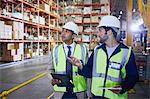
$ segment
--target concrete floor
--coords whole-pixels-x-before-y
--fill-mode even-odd
[[[50,62],[49,64],[47,58],[45,62],[45,59],[40,59],[36,61],[35,60],[20,64],[16,66],[5,68],[0,69],[0,75],[1,73],[0,82],[0,92],[5,91],[3,90],[8,90],[30,79],[48,70],[49,65],[50,67]],[[50,80],[47,75],[46,75],[41,78],[33,82],[28,85],[25,86],[14,92],[9,95],[8,94],[8,99],[46,99],[52,92],[52,85],[50,84]]]
[[[48,69],[51,65],[50,61],[48,57],[46,57],[42,59],[39,59],[23,62],[15,66],[6,66],[0,67],[0,92],[5,91],[3,90],[8,90],[24,82],[25,81],[30,79],[48,70]],[[52,95],[52,86],[50,83],[50,79],[47,75],[29,84],[8,95],[8,99],[46,99],[51,93]],[[129,99],[150,99],[149,95],[150,91],[149,84],[140,83],[136,83],[138,84],[135,87],[135,93],[133,93],[129,95]]]

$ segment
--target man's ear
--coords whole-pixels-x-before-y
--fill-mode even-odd
[[[113,33],[111,29],[109,29],[106,34],[109,35],[113,35]]]
[[[75,34],[72,35],[74,40],[76,38],[79,37]]]

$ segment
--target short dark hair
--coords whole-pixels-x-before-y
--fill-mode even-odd
[[[104,26],[102,27],[104,28],[106,32],[110,30],[112,31],[115,38],[117,37],[117,33],[112,27],[108,27]]]

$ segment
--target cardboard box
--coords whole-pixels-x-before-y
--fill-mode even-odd
[[[42,17],[38,17],[40,18],[40,23],[41,25],[45,25],[45,18]]]
[[[26,54],[26,58],[31,58],[31,56],[28,52],[28,54]]]
[[[24,23],[18,23],[19,26],[17,27],[19,27],[18,32],[18,39],[23,39],[24,33]]]
[[[2,57],[2,61],[9,61],[7,62],[13,61],[17,61],[21,60],[21,55],[15,55],[11,56],[6,56]]]
[[[81,17],[75,17],[75,22],[80,23],[82,23],[82,19],[84,18]]]
[[[92,10],[92,14],[99,14],[100,12],[100,10]]]
[[[87,23],[85,22],[91,22],[90,18],[85,18],[84,17],[83,22]]]
[[[80,8],[78,8],[74,10],[74,13],[77,13],[82,14],[83,12],[81,11],[84,11]]]
[[[19,49],[17,49],[17,55],[23,55],[23,49],[21,48]]]
[[[8,50],[15,49],[15,44],[13,43],[8,43],[7,45],[6,43],[7,49]]]
[[[55,26],[56,22],[55,23],[55,19],[51,19],[50,22],[51,26]]]
[[[83,26],[79,26],[79,31],[82,32],[83,32]]]
[[[0,39],[1,39],[5,38],[4,34],[5,32],[5,28],[4,21],[0,21]]]
[[[50,12],[50,6],[47,4],[43,3],[39,5],[39,9],[40,8],[48,12]]]
[[[97,16],[92,16],[91,18],[91,22],[99,22],[99,17]]]
[[[92,4],[92,0],[84,0],[84,4]]]
[[[108,4],[109,2],[109,0],[100,0],[100,4]]]
[[[101,13],[110,13],[110,10],[109,6],[101,6]]]
[[[14,21],[5,21],[5,25],[11,25],[12,26]]]
[[[39,23],[39,18],[40,17],[36,16],[32,18],[32,22],[35,23]]]
[[[25,49],[25,54],[30,53],[30,49],[26,48]]]
[[[12,16],[19,19],[23,19],[23,14],[21,13],[19,13],[15,12],[17,13],[12,13]]]
[[[13,39],[23,39],[24,31],[24,23],[18,22],[13,22]]]
[[[29,17],[27,12],[26,14],[25,11],[23,15],[24,20],[29,21]]]
[[[5,31],[4,35],[5,37],[3,38],[8,39],[12,39],[12,26],[10,25],[5,25]]]
[[[14,20],[13,25],[13,37],[11,38],[16,39],[18,39],[18,35],[19,27],[18,22],[15,22]]]
[[[84,7],[83,14],[91,14],[92,12],[92,7]]]
[[[86,41],[90,41],[90,36],[88,35],[82,35],[82,39]]]
[[[8,60],[13,61],[17,61],[21,60],[21,55],[12,55],[14,56],[10,56],[8,59]]]
[[[10,49],[12,50],[3,50],[3,54],[4,52],[3,57],[16,55],[16,50],[14,49]]]

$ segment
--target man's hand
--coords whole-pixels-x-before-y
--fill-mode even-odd
[[[81,70],[83,68],[82,64],[79,59],[76,58],[72,56],[71,57],[67,57],[68,60],[74,65],[80,68]]]
[[[61,81],[61,80],[56,79],[52,79],[51,82],[52,85],[55,85],[56,83],[56,85],[62,82]]]
[[[120,94],[122,88],[120,84],[119,86],[114,87],[114,89],[108,89],[115,93],[118,94]],[[115,90],[115,88],[116,88],[116,89]]]

